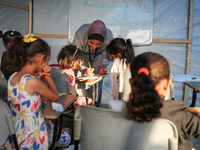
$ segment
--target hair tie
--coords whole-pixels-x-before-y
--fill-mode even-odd
[[[78,46],[77,44],[76,49],[73,55],[72,60],[73,60],[78,50]]]
[[[140,68],[138,72],[138,74],[143,73],[147,76],[149,76],[149,70],[146,68]]]
[[[24,35],[23,40],[25,43],[29,43],[33,42],[37,40],[37,38],[32,37],[35,35],[31,34],[26,34],[28,35]]]

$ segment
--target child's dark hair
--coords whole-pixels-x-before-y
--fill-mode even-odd
[[[0,37],[2,37],[2,42],[3,40],[4,46],[6,46],[7,48],[8,43],[12,43],[15,38],[18,37],[22,37],[21,33],[17,32],[19,31],[11,30],[10,30],[3,32],[4,31],[0,31]]]
[[[32,58],[38,54],[44,54],[45,57],[43,58],[45,59],[51,54],[49,45],[43,40],[39,38],[33,37],[36,39],[35,41],[25,42],[24,41],[25,38],[28,39],[25,37],[16,37],[13,41],[14,45],[13,43],[12,46],[7,49],[7,54],[9,62],[7,63],[9,64],[8,67],[9,70],[17,70],[22,68],[22,67],[28,63],[33,63],[34,60]]]
[[[84,56],[83,57],[83,52],[75,46],[73,45],[67,45],[63,47],[60,51],[58,55],[57,60],[58,63],[62,69],[66,68],[70,68],[74,66],[74,63],[78,61],[79,65],[83,60]]]
[[[134,120],[138,122],[145,122],[145,121],[149,122],[153,119],[160,117],[160,109],[162,106],[162,102],[161,98],[155,88],[156,85],[163,79],[168,79],[170,75],[170,67],[168,62],[164,57],[159,54],[150,52],[146,52],[146,53],[141,54],[136,57],[131,64],[130,71],[131,69],[132,82],[132,86],[131,84],[132,90],[129,100],[126,104],[126,109],[127,117]],[[149,74],[146,75],[144,72],[140,73],[137,72],[142,69],[140,68],[146,69]]]
[[[135,57],[134,50],[132,44],[131,39],[128,39],[126,40],[122,38],[116,38],[112,40],[107,47],[107,52],[110,54],[118,55],[116,54],[120,53],[121,55],[121,59],[126,59],[126,64],[130,64],[131,62]]]

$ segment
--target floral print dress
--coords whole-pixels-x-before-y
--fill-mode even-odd
[[[30,77],[34,77],[34,76],[27,74],[22,77],[17,83],[17,84],[13,86],[10,83],[10,79],[16,74],[13,74],[10,78],[8,82],[8,100],[10,104],[11,108],[11,111],[13,118],[14,125],[16,132],[17,139],[20,149],[25,150],[31,149],[32,150],[43,150],[48,149],[48,143],[51,144],[51,139],[48,140],[48,136],[51,137],[52,133],[52,129],[50,131],[51,135],[48,135],[47,128],[48,125],[49,130],[54,128],[50,123],[46,124],[45,121],[42,111],[41,106],[41,98],[39,94],[37,92],[36,94],[32,96],[27,93],[25,89],[25,85],[28,78]],[[63,131],[60,140],[62,141],[59,143],[65,142],[65,144],[69,144],[71,139],[70,140],[70,136],[66,133],[64,132]],[[13,148],[13,142],[11,136],[9,136],[7,141],[4,145],[5,149],[9,149]],[[49,127],[50,125],[53,127]],[[51,121],[46,121],[49,122]]]

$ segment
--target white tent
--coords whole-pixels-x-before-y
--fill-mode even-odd
[[[153,0],[153,31],[152,44],[147,46],[142,46],[134,47],[136,55],[146,51],[151,51],[159,53],[165,56],[170,62],[172,75],[183,74],[188,73],[200,76],[199,66],[200,62],[198,58],[200,55],[200,33],[200,0]],[[68,37],[70,33],[69,24],[69,19],[77,19],[79,18],[70,18],[70,14],[69,10],[70,6],[70,0],[58,0],[60,1],[48,0],[0,0],[0,30],[4,31],[6,29],[14,29],[22,33],[22,34],[33,33],[37,36],[43,38],[50,45],[52,52],[50,63],[56,63],[56,57],[61,47],[69,43]],[[175,83],[175,99],[178,100],[188,99],[188,105],[190,105],[192,97],[192,90],[189,88],[187,92],[182,84]],[[110,85],[110,78],[109,76],[104,79],[102,103],[108,103],[109,100],[112,99]],[[0,57],[5,49],[1,39],[0,42]],[[197,98],[197,106],[200,106],[199,98]],[[94,13],[97,17],[98,20],[98,15]],[[185,99],[184,95],[185,92]]]

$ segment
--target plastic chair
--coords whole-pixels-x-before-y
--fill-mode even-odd
[[[74,123],[74,130],[75,150],[79,149],[78,148],[78,143],[80,139],[80,146],[81,150],[134,150],[178,150],[178,134],[176,126],[170,121],[165,119],[158,119],[154,120],[149,123],[139,123],[132,120],[128,120],[128,119],[124,117],[122,113],[117,112],[107,109],[99,108],[88,106],[78,106],[75,112]]]
[[[120,73],[119,80],[119,99],[124,101],[128,101],[129,100],[129,96],[131,92],[131,86],[129,82],[129,80],[131,77],[131,73],[129,68],[128,68],[124,70]]]
[[[17,141],[16,134],[12,118],[11,112],[9,108],[6,103],[1,100],[0,101],[0,119],[1,123],[0,128],[0,146],[2,146],[6,141],[9,135],[13,135],[12,136],[14,142],[15,148],[17,150],[19,150],[19,147]]]
[[[69,76],[64,72],[57,67],[57,68],[52,68],[52,71],[51,69],[50,74],[54,82],[59,93],[72,94],[72,90],[71,89]],[[74,109],[73,103],[71,106],[72,106],[72,109],[67,110],[62,114],[66,117],[73,118],[74,113],[73,115],[72,113],[72,116],[68,114],[71,113]]]
[[[5,102],[7,102],[7,85],[8,87],[7,81],[2,71],[0,71],[0,99],[4,101]]]
[[[174,79],[172,75],[170,74],[171,79],[172,77],[171,83],[169,87],[168,93],[166,97],[165,96],[165,100],[170,100],[168,99],[173,100],[175,99],[175,95],[174,84]]]
[[[70,81],[69,77],[66,73],[61,70],[56,68],[52,68],[52,71],[51,69],[50,74],[55,84],[58,91],[58,92],[63,93],[69,94],[73,93],[71,91]]]

